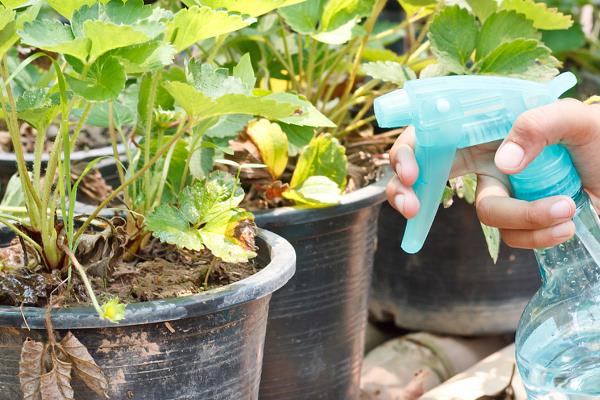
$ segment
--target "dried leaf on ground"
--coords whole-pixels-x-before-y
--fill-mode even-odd
[[[40,391],[42,400],[74,400],[74,394],[71,385],[71,371],[72,367],[71,363],[62,360],[60,360],[56,350],[52,352],[52,358],[53,368],[47,373],[43,374],[40,378]]]
[[[23,344],[21,352],[21,357],[19,365],[19,373],[20,385],[24,400],[38,400],[40,397],[40,380],[43,370],[42,360],[44,352],[44,347],[43,343],[32,340],[28,338]]]
[[[84,345],[69,331],[66,336],[62,339],[61,344],[62,348],[72,364],[75,375],[81,379],[89,388],[102,397],[108,398],[106,391],[108,387],[108,383],[106,378],[100,367],[96,363]]]

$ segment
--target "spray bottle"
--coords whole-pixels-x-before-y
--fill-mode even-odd
[[[548,147],[521,173],[509,176],[513,194],[517,198],[530,201],[557,195],[565,195],[573,198],[577,206],[575,218],[576,235],[567,242],[552,248],[535,250],[541,273],[543,285],[525,309],[517,333],[517,363],[531,399],[583,399],[600,398],[600,222],[585,191],[567,149],[559,144]],[[497,141],[506,137],[517,117],[527,110],[551,103],[577,83],[572,73],[564,73],[546,84],[511,78],[484,76],[454,76],[408,81],[404,88],[378,98],[375,103],[375,113],[380,127],[416,126],[416,140],[415,154],[420,172],[414,189],[421,205],[418,215],[408,221],[401,247],[410,254],[420,251],[430,229],[447,182],[457,149]]]

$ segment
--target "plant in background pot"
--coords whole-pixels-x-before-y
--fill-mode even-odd
[[[534,259],[529,252],[501,247],[498,230],[478,224],[473,207],[466,203],[473,203],[476,189],[476,176],[466,176],[451,180],[442,201],[445,207],[451,206],[454,194],[463,199],[437,216],[424,249],[415,255],[405,254],[399,249],[405,220],[389,207],[385,207],[380,218],[379,247],[376,258],[370,310],[375,319],[381,321],[393,320],[398,325],[409,329],[435,331],[449,334],[472,335],[511,332],[515,330],[522,309],[539,285]],[[491,1],[467,1],[465,6],[445,6],[438,11],[429,28],[429,43],[437,62],[426,67],[419,76],[426,77],[450,74],[491,74],[542,80],[550,79],[557,74],[560,64],[543,40],[551,31],[569,29],[573,22],[571,17],[534,0],[506,0],[499,2]],[[479,232],[482,226],[484,235]]]
[[[377,79],[369,79],[364,71],[392,70],[398,82],[414,77],[412,70],[419,70],[432,61],[426,54],[423,38],[414,34],[410,53],[399,55],[386,49],[387,44],[398,41],[410,24],[424,23],[433,10],[417,10],[411,18],[395,24],[378,20],[386,1],[353,1],[349,2],[309,0],[299,2],[260,17],[258,23],[217,40],[216,47],[201,48],[199,52],[214,55],[214,61],[224,67],[232,67],[240,56],[249,54],[256,73],[256,95],[296,103],[296,114],[288,118],[240,119],[236,117],[218,121],[219,129],[208,129],[203,136],[201,148],[193,162],[224,157],[235,172],[241,163],[266,164],[266,169],[244,169],[239,176],[248,193],[243,204],[256,211],[257,225],[276,232],[290,241],[298,253],[297,274],[283,289],[275,293],[271,303],[260,392],[260,399],[358,399],[360,373],[372,261],[376,243],[376,222],[386,183],[380,176],[383,150],[393,139],[392,135],[373,136],[371,110],[373,98],[394,86]],[[237,2],[221,0],[187,0],[186,5],[205,4],[223,7],[231,12],[252,13],[260,2]],[[170,93],[189,114],[193,114],[192,100],[196,93],[178,83]],[[237,85],[223,76],[216,87],[229,89]],[[204,66],[198,74],[214,73]],[[207,90],[195,84],[199,92]]]
[[[69,22],[36,15],[39,5],[36,1],[2,1],[0,8],[0,37],[10,37],[11,45],[2,48],[0,104],[19,166],[1,209],[0,222],[15,234],[0,250],[0,339],[4,345],[0,357],[14,361],[0,365],[0,392],[5,399],[29,398],[56,399],[90,398],[201,399],[257,399],[269,297],[294,274],[295,255],[290,244],[266,230],[256,233],[252,215],[238,206],[244,197],[238,178],[217,170],[199,179],[175,180],[177,156],[208,122],[233,113],[276,119],[293,116],[297,105],[247,93],[208,97],[195,92],[189,114],[167,106],[169,89],[177,88],[170,66],[174,56],[201,41],[253,24],[254,19],[205,6],[192,6],[172,13],[139,1],[107,1],[47,2]],[[137,81],[137,126],[143,128],[125,166],[120,169],[121,184],[89,215],[79,215],[74,203],[80,180],[72,184],[70,156],[77,134],[94,107],[105,105],[114,149],[117,141],[115,104],[124,94]],[[56,118],[60,124],[59,135],[54,140],[45,172],[41,169],[40,145],[36,146],[36,159],[30,171],[25,161],[19,133],[20,123],[34,119],[38,125],[37,142],[43,142],[45,130]],[[14,96],[14,77],[34,60],[48,58],[56,76],[43,87]],[[39,49],[9,74],[6,53],[19,40]],[[120,197],[125,217],[101,217],[111,201]],[[74,130],[70,129],[71,117],[80,115]],[[82,176],[99,162],[98,158],[88,164]],[[203,75],[196,85],[206,84],[210,78]],[[235,71],[250,72],[241,63]]]

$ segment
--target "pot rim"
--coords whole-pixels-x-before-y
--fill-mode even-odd
[[[359,209],[381,204],[386,200],[386,186],[394,174],[388,164],[381,167],[381,174],[379,179],[365,187],[350,193],[343,195],[339,204],[333,206],[320,208],[283,207],[274,209],[266,210],[253,211],[257,224],[263,227],[270,228],[280,226],[312,222],[336,217],[354,212]]]
[[[70,156],[71,160],[74,161],[89,160],[104,157],[115,156],[111,146],[105,146],[88,150],[83,150],[72,152]],[[15,164],[16,157],[14,153],[10,152],[11,153],[0,153],[0,163],[8,163]],[[32,153],[25,153],[24,156],[25,162],[29,163],[33,163],[35,159],[35,155]],[[119,154],[125,154],[125,145],[119,143],[117,150]],[[42,163],[47,163],[49,160],[49,154],[45,151],[42,155]]]
[[[176,298],[128,304],[125,319],[115,324],[99,318],[93,307],[78,307],[54,309],[52,313],[52,322],[55,329],[86,329],[109,328],[157,323],[201,316],[228,309],[244,303],[266,297],[281,287],[295,274],[296,256],[295,250],[288,241],[271,232],[259,229],[257,237],[263,244],[264,255],[270,258],[269,264],[251,276],[229,285],[194,295]],[[44,322],[46,308],[28,307],[0,306],[0,327],[12,327],[38,329],[45,329]]]

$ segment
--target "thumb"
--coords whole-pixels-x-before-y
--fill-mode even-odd
[[[498,150],[495,157],[495,164],[501,172],[508,174],[514,174],[523,170],[547,146],[558,143],[563,143],[570,149],[575,162],[577,163],[577,151],[572,151],[593,141],[597,141],[600,134],[600,116],[597,106],[591,106],[572,99],[565,99],[545,106],[530,110],[522,114],[516,121],[507,137]]]

